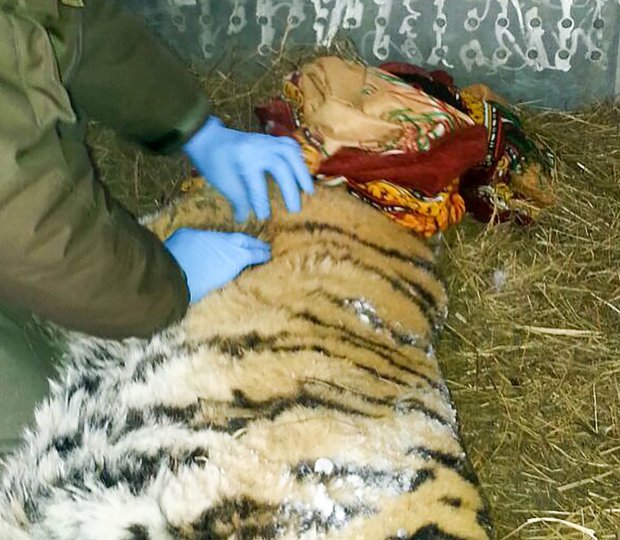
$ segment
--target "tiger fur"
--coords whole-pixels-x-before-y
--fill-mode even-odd
[[[251,221],[243,230],[272,242],[273,261],[245,272],[239,278],[191,308],[182,322],[149,340],[108,341],[72,335],[66,366],[19,451],[5,463],[0,494],[0,538],[14,540],[293,539],[486,540],[491,534],[483,499],[459,439],[456,414],[434,354],[433,344],[446,314],[447,294],[434,266],[432,251],[421,240],[339,189],[319,188],[317,194],[305,200],[301,214],[282,213],[280,200],[275,202],[274,219],[263,225]],[[147,221],[162,238],[180,226],[231,230],[230,215],[225,205],[209,206],[207,199],[187,197],[169,211]]]

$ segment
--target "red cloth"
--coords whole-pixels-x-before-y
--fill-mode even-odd
[[[255,107],[255,113],[258,118],[262,128],[267,133],[276,136],[292,136],[296,128],[296,124],[293,109],[290,103],[282,99],[277,98],[271,100],[265,104]]]
[[[500,221],[512,219],[524,224],[536,219],[541,209],[554,203],[555,198],[549,180],[549,171],[553,161],[524,131],[519,118],[504,100],[482,84],[459,89],[450,74],[442,70],[429,71],[421,67],[400,62],[391,62],[380,65],[382,74],[370,67],[375,89],[384,88],[389,74],[425,94],[457,110],[447,112],[467,115],[475,125],[460,121],[457,129],[449,129],[439,137],[432,137],[423,145],[407,145],[411,124],[417,124],[403,115],[403,133],[398,145],[383,145],[383,150],[365,150],[363,145],[352,145],[356,138],[354,127],[343,145],[334,145],[328,150],[329,136],[324,140],[303,125],[304,119],[294,108],[304,101],[299,85],[300,72],[293,73],[284,89],[285,99],[274,99],[255,110],[265,132],[278,136],[293,136],[300,142],[306,161],[314,174],[345,177],[350,188],[359,192],[368,203],[381,206],[392,218],[417,231],[420,224],[425,235],[460,221],[460,216],[427,226],[424,220],[428,215],[428,209],[421,210],[430,198],[439,200],[439,194],[454,191],[456,186],[469,211],[478,219],[488,222],[493,216]],[[391,212],[401,194],[400,190],[419,202],[405,220]],[[326,58],[315,77],[331,75],[331,83],[345,81],[342,69],[334,65],[333,58]],[[329,114],[322,122],[336,121]],[[360,84],[355,77],[350,77],[353,84]],[[395,147],[405,151],[387,151]],[[450,212],[460,206],[453,203]]]
[[[322,162],[318,173],[328,176],[344,176],[355,182],[364,183],[379,179],[388,180],[398,185],[418,191],[428,196],[433,196],[443,190],[455,179],[484,160],[487,152],[487,136],[484,126],[470,126],[452,134],[444,136],[439,143],[427,152],[411,152],[396,154],[381,154],[354,148],[343,148]],[[275,99],[262,106],[256,107],[256,113],[263,128],[266,132],[276,136],[292,136],[297,128],[291,105],[283,100]]]
[[[364,183],[379,179],[384,179],[406,188],[418,191],[428,196],[433,196],[447,187],[453,180],[484,160],[487,151],[486,132],[483,126],[470,126],[443,138],[441,142],[427,152],[413,152],[397,154],[379,154],[352,148],[344,148],[322,162],[319,173],[329,176],[344,176],[357,183]]]

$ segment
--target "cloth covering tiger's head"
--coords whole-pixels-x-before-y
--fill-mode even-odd
[[[263,225],[251,221],[244,229],[272,242],[273,262],[246,271],[234,282],[195,305],[179,325],[147,341],[108,342],[74,335],[64,372],[19,451],[5,465],[0,492],[0,538],[114,540],[294,538],[311,539],[488,539],[490,534],[483,500],[459,439],[456,415],[434,355],[433,344],[445,315],[447,296],[428,247],[406,230],[342,191],[324,188],[305,200],[301,214],[285,214],[277,208],[273,220]],[[225,205],[212,206],[213,199],[194,194],[147,222],[162,238],[179,226],[230,229],[231,220]]]

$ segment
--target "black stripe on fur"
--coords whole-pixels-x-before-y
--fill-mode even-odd
[[[291,225],[282,230],[285,232],[297,233],[303,231],[310,233],[320,232],[327,232],[343,236],[359,244],[372,249],[385,256],[395,258],[403,262],[411,264],[424,270],[442,283],[444,282],[437,270],[435,264],[430,260],[415,256],[412,256],[393,248],[387,248],[368,240],[362,238],[355,233],[346,230],[336,225],[318,222],[308,221],[301,224]]]

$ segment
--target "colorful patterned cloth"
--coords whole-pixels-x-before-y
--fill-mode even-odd
[[[546,195],[538,198],[550,203],[545,189],[537,189],[538,178],[532,181],[534,169],[540,177],[543,167],[535,146],[526,138],[516,117],[497,96],[485,87],[477,85],[459,92],[449,75],[442,71],[430,72],[408,64],[392,63],[376,68],[331,57],[322,57],[288,76],[283,83],[283,95],[256,110],[265,131],[272,134],[293,136],[299,141],[311,172],[321,180],[333,183],[345,182],[351,193],[377,208],[399,223],[427,237],[460,221],[467,205],[479,219],[507,219],[514,215],[535,218],[533,209],[541,206],[539,199],[531,206],[528,196]],[[496,212],[498,200],[505,201],[505,207]],[[530,181],[517,181],[526,176]]]

